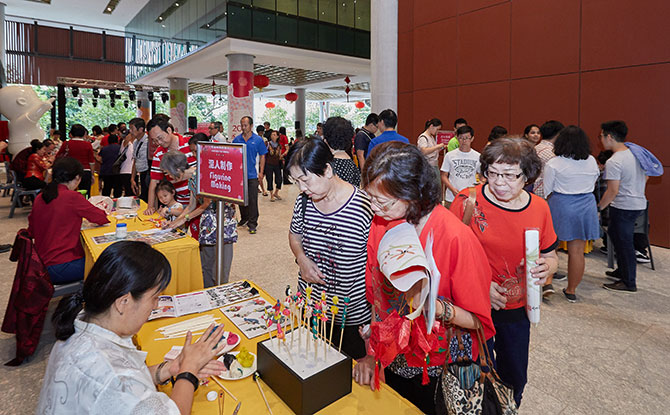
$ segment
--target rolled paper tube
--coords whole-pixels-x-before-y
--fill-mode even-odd
[[[537,266],[536,262],[538,260],[540,251],[539,242],[539,231],[536,229],[527,229],[525,232],[525,254],[526,276],[526,310],[528,319],[532,324],[537,325],[540,321],[541,286],[535,283],[537,280],[531,276],[530,270]]]

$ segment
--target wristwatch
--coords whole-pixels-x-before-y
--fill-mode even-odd
[[[197,377],[193,374],[189,372],[183,372],[179,374],[174,378],[173,385],[179,380],[182,379],[188,380],[192,384],[194,388],[194,392],[198,389],[199,385],[199,381]]]

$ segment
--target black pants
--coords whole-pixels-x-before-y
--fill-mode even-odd
[[[282,173],[280,165],[274,165],[266,164],[264,172],[265,172],[265,176],[267,181],[267,191],[273,191],[273,179],[274,177],[274,182],[278,191],[282,186]]]
[[[148,171],[140,172],[139,175],[140,197],[140,199],[146,202],[148,202],[148,193],[150,181],[150,170],[146,170]]]
[[[429,377],[430,381],[428,385],[422,385],[422,375],[420,374],[412,378],[404,378],[394,373],[388,368],[384,370],[384,375],[386,380],[386,384],[392,388],[402,396],[409,401],[426,414],[436,414],[436,407],[435,398],[439,377]],[[441,391],[436,398],[443,399]]]
[[[628,210],[618,209],[610,206],[610,219],[608,228],[608,232],[612,242],[617,261],[617,268],[626,286],[630,288],[636,288],[636,261],[634,239],[634,227],[636,219],[645,211],[641,210]]]
[[[248,198],[248,202],[247,206],[240,206],[241,222],[245,223],[246,222],[250,230],[257,230],[259,213],[258,208],[258,190],[259,181],[257,178],[247,179]]]
[[[135,195],[131,185],[131,174],[120,174],[119,181],[120,181],[119,185],[120,187],[123,191],[125,196],[128,197]]]
[[[84,173],[81,178],[81,181],[78,187],[79,190],[86,190],[86,196],[90,197],[92,182],[92,172],[89,170],[85,170]]]
[[[42,189],[47,186],[46,185],[45,181],[41,180],[34,176],[31,176],[23,179],[23,187],[27,190],[35,190]]]
[[[113,190],[113,198],[121,197],[121,188],[120,175],[103,175],[99,177],[103,181],[102,196],[111,196]]]
[[[287,162],[288,158],[285,158],[285,160],[282,160],[283,183],[284,184],[288,185],[292,184],[290,180],[289,179],[290,173],[289,171]]]

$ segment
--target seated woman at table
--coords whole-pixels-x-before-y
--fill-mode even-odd
[[[157,303],[159,295],[169,283],[171,276],[170,265],[164,255],[143,242],[121,241],[107,247],[93,266],[84,284],[82,292],[65,297],[59,302],[52,319],[57,340],[49,358],[36,413],[43,414],[190,414],[194,392],[198,388],[200,378],[218,374],[224,369],[223,363],[212,359],[225,347],[225,343],[216,347],[223,334],[223,324],[216,328],[212,326],[193,344],[191,332],[187,333],[183,349],[177,359],[149,367],[145,363],[147,353],[137,350],[131,337],[138,333]],[[156,390],[156,385],[167,383],[172,377],[176,378],[170,397]]]
[[[440,204],[441,190],[435,178],[435,170],[417,147],[399,142],[389,142],[375,148],[366,160],[362,176],[362,185],[371,198],[374,215],[367,245],[366,294],[375,311],[374,320],[382,323],[396,311],[400,317],[408,315],[417,285],[404,293],[396,289],[381,271],[378,256],[379,245],[386,232],[399,225],[409,223],[414,229],[425,252],[432,240],[432,252],[428,251],[441,275],[435,306],[435,319],[441,323],[432,329],[438,339],[445,337],[446,325],[462,329],[460,340],[456,337],[437,345],[430,353],[438,361],[447,357],[442,348],[452,349],[452,362],[458,357],[475,361],[478,357],[478,343],[475,329],[481,324],[486,338],[493,337],[494,331],[490,313],[489,289],[491,278],[483,248],[471,231],[455,216]],[[398,355],[384,371],[386,383],[427,414],[441,413],[443,406],[442,391],[437,387],[442,366],[427,364],[428,385],[423,384],[423,364],[410,366],[408,362],[416,350],[412,349],[406,353]],[[368,355],[354,367],[354,380],[360,384],[373,384],[374,356]],[[424,317],[420,314],[414,321],[424,325]],[[408,343],[413,344],[412,333]],[[479,368],[469,366],[473,371]],[[478,376],[475,372],[471,378]]]
[[[52,180],[36,199],[31,213],[28,219],[29,223],[29,231],[33,237],[36,250],[41,260],[47,268],[53,284],[63,284],[84,279],[85,265],[84,251],[80,241],[80,234],[82,222],[84,218],[93,223],[101,225],[109,222],[105,211],[92,205],[76,190],[84,173],[83,167],[79,161],[70,157],[64,157],[56,160],[52,170]]]
[[[48,163],[44,160],[48,150],[43,142],[31,141],[32,153],[28,158],[27,161],[25,178],[23,180],[23,185],[26,190],[34,190],[46,188],[45,175],[48,168]]]
[[[211,287],[217,284],[215,271],[217,235],[217,220],[216,203],[206,197],[198,197],[196,185],[197,179],[195,167],[189,167],[187,157],[179,151],[170,151],[162,157],[160,166],[161,170],[175,181],[188,180],[190,199],[189,204],[177,218],[168,225],[172,229],[182,226],[194,218],[200,217],[198,240],[200,244],[200,254],[203,273],[203,282],[205,288]],[[223,254],[223,267],[221,284],[228,283],[233,256],[233,243],[237,242],[237,222],[235,218],[235,207],[230,203],[224,203]]]
[[[342,350],[355,360],[366,356],[365,344],[358,333],[358,327],[370,322],[370,308],[365,298],[365,277],[366,245],[372,214],[369,198],[364,192],[337,176],[333,168],[334,158],[330,148],[323,140],[310,138],[297,142],[288,166],[290,174],[302,193],[295,202],[289,233],[289,244],[300,270],[298,284],[304,299],[307,286],[312,286],[311,302],[318,301],[325,292],[328,309],[333,305],[333,296],[339,296],[338,307],[342,310],[344,297],[350,298],[346,316]],[[339,344],[341,330],[334,330],[333,339],[334,344]],[[339,328],[343,312],[335,314],[335,322]]]
[[[533,145],[524,138],[498,138],[487,145],[480,156],[481,170],[487,182],[476,187],[474,207],[470,219],[464,218],[486,251],[489,262],[491,315],[496,331],[495,337],[489,340],[489,348],[494,350],[497,372],[502,380],[513,387],[515,401],[519,406],[526,385],[530,334],[530,323],[525,309],[526,301],[526,288],[524,232],[529,229],[539,229],[539,244],[540,254],[535,267],[530,270],[538,285],[543,285],[548,277],[557,271],[558,260],[555,250],[558,243],[552,222],[550,210],[545,200],[523,189],[525,185],[533,183],[540,173],[542,165]],[[466,216],[466,206],[473,206],[467,188],[457,195],[450,209],[459,218]]]

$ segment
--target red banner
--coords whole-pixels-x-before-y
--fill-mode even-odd
[[[197,183],[197,191],[199,195],[228,201],[244,205],[247,205],[246,158],[245,144],[202,142],[198,144]]]
[[[437,131],[436,136],[436,140],[437,144],[443,144],[447,145],[450,140],[455,136],[455,132],[453,131],[439,130],[441,131]]]

